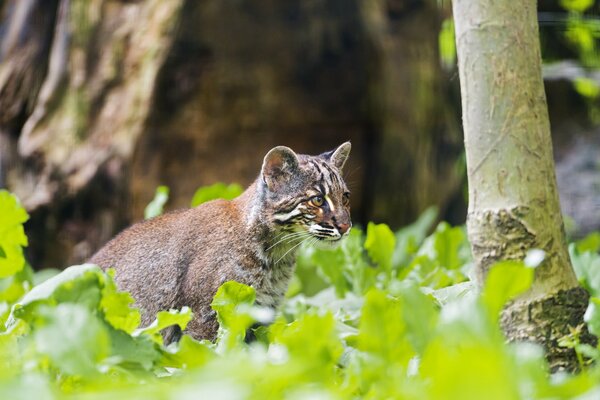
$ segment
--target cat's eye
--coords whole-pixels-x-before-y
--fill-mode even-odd
[[[342,199],[342,203],[344,206],[348,206],[350,202],[350,194],[351,193],[347,192],[343,194]]]
[[[314,196],[310,201],[312,205],[316,206],[317,207],[321,207],[324,203],[324,198],[321,196]]]

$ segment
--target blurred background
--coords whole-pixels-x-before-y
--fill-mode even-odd
[[[171,188],[167,209],[187,207],[197,187],[221,181],[247,185],[257,177],[263,157],[272,146],[286,145],[301,153],[318,154],[351,139],[354,148],[345,174],[353,193],[354,223],[385,222],[396,228],[412,221],[429,206],[437,206],[440,218],[457,225],[464,222],[466,211],[466,175],[461,126],[460,96],[450,1],[433,0],[0,0],[0,186],[10,189],[21,199],[31,216],[27,225],[29,261],[36,269],[81,263],[122,228],[143,218],[144,207],[151,201],[159,184]],[[593,0],[539,0],[539,17],[545,78],[562,205],[570,235],[578,236],[600,228],[600,57],[597,50],[600,33],[599,5]]]

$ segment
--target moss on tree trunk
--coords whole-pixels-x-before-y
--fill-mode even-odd
[[[557,343],[561,336],[569,334],[569,328],[581,324],[587,301],[586,293],[579,288],[568,256],[556,185],[550,129],[541,71],[541,61],[535,0],[526,0],[516,3],[510,0],[455,0],[453,4],[460,75],[469,186],[468,232],[477,266],[477,280],[482,283],[490,266],[498,260],[523,259],[529,249],[537,248],[546,251],[546,260],[537,268],[534,282],[530,290],[505,309],[502,319],[502,325],[509,340],[535,341],[545,346],[552,368],[577,369],[572,351],[558,348]]]

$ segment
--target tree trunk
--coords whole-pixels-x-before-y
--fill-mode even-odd
[[[498,260],[523,259],[528,250],[536,248],[546,251],[545,261],[537,268],[532,288],[503,311],[502,323],[509,340],[523,340],[541,343],[546,349],[552,370],[577,368],[574,352],[558,346],[557,341],[569,332],[569,328],[581,324],[587,304],[587,294],[578,284],[569,260],[557,193],[549,122],[541,72],[541,61],[535,0],[525,0],[517,4],[511,0],[453,0],[461,88],[469,189],[468,233],[476,263],[477,281],[482,283],[490,266]]]

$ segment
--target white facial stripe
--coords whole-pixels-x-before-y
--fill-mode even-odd
[[[290,212],[286,213],[278,213],[274,214],[274,218],[279,221],[283,222],[288,220],[296,216],[301,214],[301,210],[298,209],[298,207],[296,208]]]
[[[331,211],[334,212],[335,212],[335,209],[333,203],[329,197],[330,196],[326,195],[325,198],[328,204]]]
[[[334,237],[337,238],[341,236],[340,232],[335,228],[332,228],[324,227],[318,224],[312,224],[309,228],[309,232],[315,234],[326,234],[330,236],[330,237]]]

